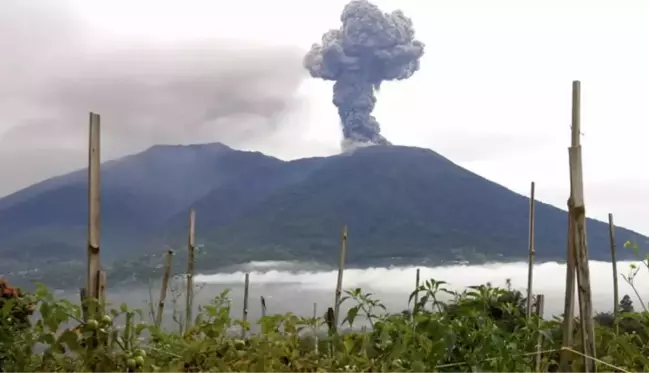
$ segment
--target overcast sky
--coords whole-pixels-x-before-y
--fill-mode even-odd
[[[327,29],[339,27],[339,16],[346,0],[134,1],[70,1],[10,0],[3,2],[0,23],[0,196],[42,179],[81,167],[86,163],[87,112],[94,111],[102,115],[104,160],[137,151],[157,143],[184,143],[222,141],[237,148],[258,150],[284,159],[333,154],[339,151],[341,133],[332,99],[332,83],[308,78],[301,66],[301,57]],[[420,70],[410,80],[383,84],[375,113],[385,136],[395,144],[431,148],[464,167],[526,195],[531,181],[537,182],[537,198],[564,208],[568,193],[568,148],[570,136],[571,80],[582,81],[582,120],[586,203],[589,215],[602,219],[611,211],[618,223],[649,234],[649,174],[644,164],[649,160],[645,146],[649,116],[649,2],[623,1],[375,0],[386,12],[399,8],[413,19],[418,38],[427,44]]]

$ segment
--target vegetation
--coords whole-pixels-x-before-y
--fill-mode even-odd
[[[2,370],[2,362],[11,358],[11,353],[7,346],[13,346],[17,339],[17,335],[29,332],[30,323],[29,316],[31,316],[34,310],[33,305],[23,294],[20,290],[9,285],[4,278],[0,278],[0,310],[2,310],[0,316],[0,370]]]
[[[0,304],[0,371],[121,371],[128,372],[151,371],[403,371],[535,371],[537,351],[541,351],[539,362],[540,371],[557,371],[561,347],[561,317],[546,320],[525,317],[526,300],[521,293],[510,288],[496,288],[489,284],[472,287],[460,293],[449,290],[442,281],[428,280],[410,295],[410,309],[398,314],[388,314],[380,301],[359,289],[347,290],[343,302],[350,307],[342,322],[349,330],[337,334],[333,331],[317,340],[313,332],[326,325],[324,318],[307,318],[289,314],[266,316],[257,321],[261,332],[239,340],[232,335],[232,327],[249,329],[251,324],[231,318],[227,291],[214,298],[211,303],[202,307],[192,326],[176,332],[164,331],[145,321],[140,310],[131,310],[125,305],[84,322],[81,307],[63,300],[58,300],[42,286],[33,294],[23,294],[1,281],[4,296]],[[630,296],[625,296],[621,301],[619,318],[607,313],[597,315],[596,333],[599,370],[642,371],[649,368],[649,311],[635,312]],[[570,350],[571,371],[582,371],[583,357]],[[349,331],[363,319],[370,323],[369,331]],[[579,325],[576,319],[574,352],[580,350]],[[439,300],[442,293],[451,295],[453,300],[446,303]],[[638,268],[634,268],[627,280],[631,285]],[[35,306],[40,317],[29,317]]]
[[[358,266],[420,263],[427,259],[431,265],[454,261],[482,262],[526,259],[529,203],[528,199],[466,170],[430,150],[399,146],[362,148],[351,154],[286,162],[258,153],[237,151],[218,144],[162,146],[112,162],[102,167],[102,264],[107,265],[111,285],[130,278],[134,270],[145,275],[160,262],[149,254],[163,252],[167,244],[176,249],[186,246],[187,215],[190,205],[197,208],[197,244],[205,244],[205,254],[197,264],[197,270],[207,270],[254,260],[282,260],[315,261],[334,264],[341,225],[345,222],[350,227],[348,264]],[[59,287],[76,286],[85,278],[85,251],[87,217],[86,174],[82,171],[55,178],[0,199],[0,273],[14,272],[11,277],[14,283],[18,276]],[[536,203],[536,261],[559,260],[565,257],[566,212],[549,205]],[[588,220],[589,256],[595,260],[608,260],[608,225],[600,221]],[[616,235],[619,240],[645,242],[647,238],[617,226]],[[40,270],[19,275],[15,272],[35,268]],[[76,261],[77,272],[70,270],[70,261]]]

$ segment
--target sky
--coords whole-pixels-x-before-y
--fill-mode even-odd
[[[284,159],[337,154],[340,150],[341,133],[337,113],[332,103],[332,83],[310,78],[302,66],[302,57],[326,30],[340,27],[340,12],[347,1],[335,0],[241,0],[236,2],[215,0],[165,1],[7,0],[0,15],[0,176],[0,196],[41,180],[82,167],[87,163],[87,123],[90,110],[102,117],[102,156],[104,160],[136,152],[158,143],[202,143],[220,141],[239,149],[256,150]],[[529,194],[530,182],[536,182],[536,199],[564,208],[568,195],[568,148],[570,141],[571,81],[582,81],[582,139],[587,215],[603,220],[612,212],[618,224],[649,234],[649,189],[649,176],[644,168],[649,106],[649,51],[644,47],[649,39],[649,3],[641,0],[589,1],[374,0],[385,11],[400,9],[413,20],[417,38],[427,45],[420,69],[408,80],[383,84],[375,112],[383,133],[393,144],[431,148],[463,167],[522,194]]]

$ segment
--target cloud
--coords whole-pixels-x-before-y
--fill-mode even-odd
[[[291,51],[255,49],[238,50],[236,46],[214,43],[213,47],[200,42],[190,46],[155,48],[141,47],[108,51],[89,56],[83,63],[63,72],[47,86],[28,97],[40,111],[40,118],[26,118],[25,122],[5,134],[5,138],[14,143],[32,142],[38,147],[44,146],[36,136],[45,130],[50,142],[53,137],[64,141],[70,137],[85,135],[84,121],[88,111],[99,112],[105,121],[102,132],[106,140],[135,145],[154,142],[180,142],[200,140],[200,136],[219,137],[224,141],[241,142],[248,138],[262,136],[276,129],[284,112],[295,108],[299,101],[294,94],[301,80],[302,74]]]
[[[317,303],[318,315],[322,314],[331,303],[336,282],[337,272],[314,268],[310,265],[296,265],[293,269],[282,264],[275,266],[271,265],[264,268],[245,268],[235,271],[221,271],[217,274],[198,274],[195,279],[197,284],[206,285],[197,291],[196,306],[207,303],[225,289],[231,289],[229,295],[236,318],[243,305],[243,292],[244,272],[250,272],[250,299],[265,298],[269,313],[278,314],[288,312],[307,317],[312,316],[313,304]],[[485,265],[461,265],[434,267],[419,266],[422,281],[430,279],[445,281],[447,289],[461,292],[471,286],[490,283],[494,286],[505,287],[507,278],[511,280],[512,288],[525,293],[528,270],[527,263],[515,262],[511,263],[493,263]],[[396,266],[388,268],[349,269],[345,271],[343,289],[361,288],[366,292],[370,292],[386,306],[388,312],[399,312],[409,307],[408,298],[414,287],[417,268]],[[566,265],[553,262],[534,264],[534,292],[545,295],[545,316],[549,319],[564,312]],[[611,263],[590,261],[590,271],[598,275],[592,277],[593,307],[596,312],[611,311],[613,283]],[[123,301],[134,307],[142,307],[149,300],[147,289],[132,286],[126,291],[110,289],[109,299],[115,304]],[[620,295],[629,294],[635,302],[634,291],[626,282],[620,281],[619,287]],[[249,320],[256,320],[261,316],[258,304],[249,308]],[[626,274],[632,262],[618,262],[619,274]],[[641,270],[636,281],[645,283],[649,277],[647,271]],[[640,296],[645,299],[649,294],[647,287],[639,287]],[[353,304],[345,302],[342,307],[343,313]],[[449,294],[440,294],[441,300],[449,301]],[[70,298],[79,295],[71,291]]]
[[[95,30],[75,14],[73,3],[64,1],[55,5],[23,1],[4,4],[0,17],[0,46],[3,56],[0,60],[0,161],[0,174],[13,181],[0,186],[0,195],[46,176],[52,176],[68,168],[69,164],[82,164],[87,134],[88,111],[98,112],[102,118],[102,138],[104,158],[110,158],[140,150],[157,143],[180,143],[221,141],[237,147],[270,136],[284,125],[283,116],[300,109],[304,99],[297,90],[306,74],[301,65],[302,51],[289,47],[270,47],[231,40],[218,39],[166,42],[138,39],[114,39]],[[41,162],[39,169],[50,169],[50,173],[31,172],[32,162]],[[20,168],[14,167],[17,154],[21,154]]]

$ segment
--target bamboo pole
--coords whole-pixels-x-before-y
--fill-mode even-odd
[[[91,303],[96,303],[99,299],[98,275],[101,268],[100,261],[100,115],[91,112],[89,115],[89,136],[88,169],[88,232],[87,255],[87,272],[86,297],[89,298]],[[88,311],[91,318],[96,309],[93,304]]]
[[[591,358],[584,359],[584,367],[586,372],[596,372],[596,366],[592,358],[596,358],[592,304],[592,300],[586,231],[582,157],[580,141],[580,81],[573,81],[573,102],[572,145],[569,150],[571,175],[573,179],[571,185],[574,208],[572,219],[574,223],[574,242],[580,314],[580,320],[583,348],[583,353]]]
[[[536,315],[538,318],[538,326],[539,332],[537,342],[537,353],[535,356],[535,362],[536,372],[541,372],[542,349],[543,335],[540,331],[541,327],[542,320],[544,315],[544,295],[539,293],[536,297]]]
[[[574,302],[576,273],[575,264],[575,257],[573,247],[573,224],[571,219],[573,208],[572,197],[568,201],[568,229],[567,252],[566,275],[566,284],[564,310],[564,316],[562,330],[562,347],[573,348],[574,320]],[[560,361],[559,372],[568,372],[570,368],[570,360],[572,356],[570,351],[563,349],[560,353]]]
[[[245,276],[244,288],[243,311],[242,322],[241,338],[244,339],[246,338],[246,324],[248,316],[248,310],[249,288],[249,273],[246,273]]]
[[[619,294],[618,279],[617,264],[616,255],[615,232],[615,227],[614,223],[613,214],[609,213],[608,215],[609,229],[609,235],[611,255],[613,275],[613,290],[614,306],[613,310],[616,321],[619,316]],[[619,328],[616,323],[616,329],[620,329]]]
[[[527,296],[527,305],[526,314],[527,318],[530,318],[532,314],[533,292],[533,270],[535,255],[535,242],[534,238],[535,230],[535,221],[534,223],[535,215],[535,182],[531,182],[531,184],[529,214],[528,248],[528,273]]]
[[[564,311],[562,347],[573,348],[574,324],[574,315],[576,271],[576,261],[574,245],[574,223],[573,219],[574,211],[573,188],[573,169],[569,166],[570,196],[567,203],[568,211],[568,229],[567,252],[566,275],[566,283]],[[571,141],[571,146],[576,146],[579,142],[579,136],[580,128],[577,128],[576,134],[572,129],[575,126],[579,127],[579,99],[574,97],[576,96],[574,81],[573,82]],[[560,365],[559,370],[563,372],[570,370],[569,363],[572,355],[568,350],[563,349],[560,354]]]
[[[419,289],[420,285],[420,270],[418,267],[416,270],[416,284],[415,289],[416,291],[414,299],[413,316],[414,314],[414,310],[416,309],[419,299],[419,293],[417,290]]]
[[[185,331],[189,330],[192,323],[193,301],[194,293],[193,295],[194,286],[193,277],[194,273],[195,251],[195,211],[192,207],[189,214],[189,224],[188,247],[188,258],[186,278],[186,314]]]
[[[338,327],[341,295],[342,295],[342,290],[343,274],[345,265],[346,253],[347,237],[348,233],[347,224],[343,228],[340,251],[338,272],[337,283],[335,293],[334,313],[333,318],[333,329],[337,330]]]
[[[162,319],[167,292],[168,284],[170,276],[173,257],[173,250],[169,249],[166,256],[166,260],[164,270],[161,287],[161,291],[160,295],[155,323],[156,327],[160,328],[162,323]]]

